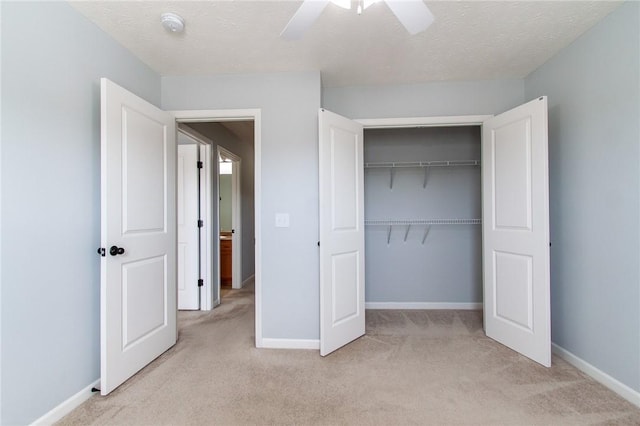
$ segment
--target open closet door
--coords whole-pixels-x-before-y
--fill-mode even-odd
[[[172,116],[104,78],[101,81],[101,249],[101,290],[100,297],[101,319],[101,394],[106,395],[176,343],[176,275],[176,160],[175,121]]]
[[[547,97],[542,97],[483,122],[482,155],[484,305],[484,322],[486,335],[545,366],[551,366],[550,327],[550,297],[548,171],[547,110]]]
[[[319,113],[319,182],[320,256],[320,354],[324,356],[365,334],[364,283],[364,200],[363,129],[362,125],[325,110],[321,109]]]

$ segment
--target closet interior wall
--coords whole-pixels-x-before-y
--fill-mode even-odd
[[[440,303],[473,304],[482,303],[482,245],[481,224],[426,225],[414,224],[409,226],[402,224],[390,225],[376,222],[391,220],[409,221],[439,219],[481,219],[481,175],[480,170],[481,128],[477,126],[390,129],[365,129],[364,144],[365,180],[365,271],[366,287],[365,301],[369,303],[412,303],[435,304]],[[431,162],[434,161],[477,161],[477,165],[438,166],[389,167],[381,163]]]

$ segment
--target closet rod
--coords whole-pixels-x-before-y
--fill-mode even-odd
[[[480,160],[453,160],[451,161],[430,161],[408,162],[377,162],[365,163],[365,168],[411,168],[434,167],[442,167],[465,166],[480,166]]]

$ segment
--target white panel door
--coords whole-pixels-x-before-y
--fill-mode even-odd
[[[173,117],[104,78],[101,81],[101,245],[103,249],[101,263],[101,394],[106,395],[170,347],[176,343],[176,203],[175,192],[176,162],[175,123]]]
[[[362,125],[330,112],[321,109],[319,115],[319,184],[320,226],[320,354],[324,356],[365,334],[364,285],[364,254],[363,129]]]
[[[198,281],[200,277],[199,270],[199,230],[198,223],[199,217],[198,204],[199,206],[198,179],[199,169],[197,168],[198,156],[198,145],[193,143],[188,145],[178,145],[177,178],[177,204],[178,244],[177,253],[178,265],[177,269],[178,273],[178,309],[185,310],[195,310],[200,309],[199,302],[199,290]]]
[[[482,152],[484,305],[484,320],[486,335],[546,366],[551,366],[550,327],[550,295],[548,173],[547,98],[542,97],[485,121],[483,125]]]

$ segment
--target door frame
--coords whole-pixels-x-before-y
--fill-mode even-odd
[[[232,160],[232,187],[231,194],[232,218],[232,228],[233,232],[232,243],[232,289],[241,289],[243,284],[241,275],[242,255],[241,245],[242,241],[241,200],[240,192],[241,190],[241,157],[234,153],[228,149],[218,145],[216,158],[217,162],[221,154]],[[218,196],[214,201],[216,211],[218,211],[218,225],[217,223],[218,234],[220,231],[220,216],[219,212],[220,208],[220,197]],[[220,274],[218,274],[217,281],[219,291],[221,286]],[[218,238],[218,252],[220,255],[220,241]],[[219,179],[218,181],[218,189],[219,187]]]
[[[452,116],[430,117],[395,118],[351,119],[345,118],[345,119],[361,125],[363,130],[369,129],[410,128],[422,127],[467,126],[482,126],[484,121],[494,116],[492,115],[475,115],[473,116]],[[323,356],[332,351],[336,347],[332,344],[326,344],[324,334],[321,327],[321,333],[319,345],[320,353]],[[323,323],[323,308],[322,303],[324,299],[322,295],[324,285],[322,279],[322,270],[321,272],[320,287],[321,305],[320,320],[321,326]],[[323,144],[323,136],[322,115],[325,110],[321,109],[319,113],[320,124],[319,131],[319,144]],[[322,187],[322,167],[320,172],[320,184]],[[322,264],[322,253],[320,253],[320,261]],[[322,234],[322,224],[320,224],[320,231]],[[321,234],[322,239],[327,237]]]
[[[167,112],[173,115],[178,123],[209,122],[238,121],[253,121],[254,125],[254,210],[255,244],[254,248],[255,254],[255,344],[257,348],[263,348],[262,309],[262,260],[261,213],[261,109],[231,109],[213,110],[176,110]],[[212,161],[210,175],[217,172],[217,161]],[[211,294],[208,299],[213,303]]]
[[[199,196],[200,204],[200,218],[203,219],[203,226],[200,230],[200,248],[199,252],[200,256],[200,278],[203,279],[203,285],[200,289],[200,310],[212,310],[219,302],[213,301],[212,290],[212,274],[213,268],[212,261],[211,248],[213,243],[212,230],[212,220],[213,216],[212,209],[212,194],[211,157],[213,142],[209,139],[191,128],[185,126],[181,126],[179,121],[177,121],[177,131],[182,133],[195,140],[199,148],[199,161],[202,161],[203,166],[200,170],[200,192]]]
[[[445,127],[468,126],[482,125],[484,121],[494,116],[492,113],[488,115],[447,116],[425,117],[393,118],[355,119],[353,120],[363,125],[364,129],[406,128],[419,127]]]
[[[371,129],[397,129],[410,128],[433,127],[450,127],[479,126],[481,130],[484,122],[495,115],[489,114],[487,115],[444,116],[424,117],[379,118],[368,119],[368,118],[354,119],[354,121],[363,125],[364,130]],[[482,307],[484,310],[484,297],[483,295]],[[482,143],[482,134],[481,136],[481,145]]]

